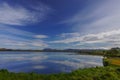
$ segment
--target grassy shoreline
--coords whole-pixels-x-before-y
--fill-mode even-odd
[[[6,70],[0,70],[0,80],[120,80],[120,75],[119,77],[120,73],[120,68],[118,67],[106,66],[108,67],[101,67],[91,68],[83,69],[79,69],[70,73],[66,73],[52,74],[47,75],[32,73],[15,73],[9,72]]]

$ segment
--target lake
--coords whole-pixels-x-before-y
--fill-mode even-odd
[[[0,69],[6,69],[10,71],[11,72],[26,72],[26,73],[30,72],[34,72],[42,74],[47,74],[54,73],[67,72],[67,73],[80,68],[86,68],[99,66],[103,66],[103,57],[101,56],[84,55],[76,55],[75,53],[63,52],[9,52],[5,51],[7,52],[0,52]]]

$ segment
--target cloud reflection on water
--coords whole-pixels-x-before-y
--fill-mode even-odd
[[[0,67],[1,69],[4,68],[14,72],[17,72],[21,71],[26,72],[33,71],[31,72],[35,71],[39,73],[41,72],[44,73],[64,72],[69,72],[76,69],[81,68],[92,67],[99,66],[103,66],[102,62],[102,58],[101,56],[97,56],[83,55],[71,55],[64,53],[51,53],[51,54],[48,52],[42,52],[34,53],[30,52],[26,53],[20,53],[14,52],[14,55],[13,53],[9,54],[10,53],[1,54],[0,52]],[[58,54],[60,55],[57,55]]]

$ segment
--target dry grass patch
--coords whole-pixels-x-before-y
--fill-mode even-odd
[[[110,62],[110,64],[120,66],[120,58],[110,58],[108,59]]]

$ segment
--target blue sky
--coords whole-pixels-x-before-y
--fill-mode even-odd
[[[120,47],[120,1],[118,0],[11,0],[0,0],[0,48],[24,49],[39,49],[48,48],[65,49],[69,48],[80,49],[107,49],[113,47]]]

